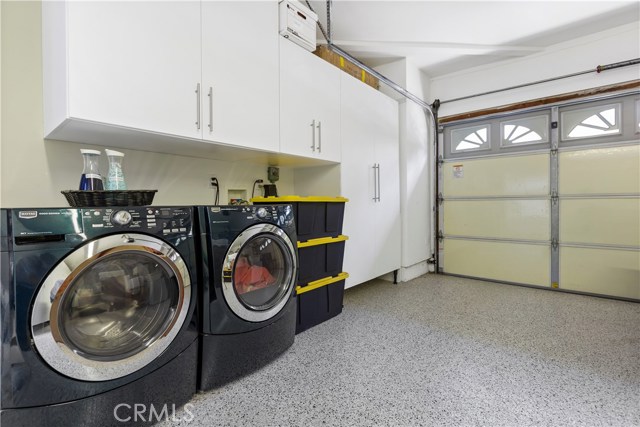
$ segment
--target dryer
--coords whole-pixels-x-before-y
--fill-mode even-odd
[[[196,393],[198,344],[196,255],[193,231],[193,207],[126,207],[122,208],[92,208],[14,209],[2,210],[0,222],[2,231],[0,305],[0,424],[13,426],[66,425],[101,426],[141,425],[165,419]]]
[[[298,268],[295,224],[291,205],[257,206],[245,206],[214,206],[198,207],[198,220],[200,229],[202,260],[201,295],[202,309],[201,349],[199,385],[200,390],[208,390],[225,384],[268,363],[289,348],[294,342],[296,322],[296,305],[295,290]]]

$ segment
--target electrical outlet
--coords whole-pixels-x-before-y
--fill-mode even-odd
[[[279,168],[270,166],[267,170],[268,178],[268,179],[272,184],[279,180]]]
[[[213,176],[209,177],[209,187],[212,188],[218,188],[218,185],[217,178]]]

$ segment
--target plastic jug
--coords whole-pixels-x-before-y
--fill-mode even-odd
[[[106,185],[107,190],[127,190],[122,165],[124,154],[115,150],[105,149],[105,153],[107,154],[109,162],[109,166]]]
[[[81,149],[81,154],[83,155],[84,167],[80,182],[79,189],[84,191],[99,190],[103,190],[104,188],[102,176],[100,174],[98,164],[99,157],[101,153],[97,150],[85,149]]]

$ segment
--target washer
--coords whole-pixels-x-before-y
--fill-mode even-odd
[[[198,218],[201,236],[202,266],[202,327],[199,389],[207,390],[221,386],[268,363],[289,348],[294,342],[296,322],[296,307],[295,288],[298,270],[296,233],[293,212],[290,205],[246,206],[211,206],[198,208]]]
[[[198,348],[197,295],[197,262],[193,231],[193,207],[127,207],[123,208],[92,208],[14,209],[2,210],[0,222],[2,226],[0,306],[1,376],[0,424],[13,426],[66,425],[101,426],[141,425],[167,419],[196,392]]]

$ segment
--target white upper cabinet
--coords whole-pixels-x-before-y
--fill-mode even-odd
[[[101,123],[156,132],[197,138],[200,134],[196,124],[198,109],[196,89],[201,77],[200,2],[43,2],[43,52],[45,119],[45,135],[73,140],[73,133],[66,129],[70,122]]]
[[[49,138],[150,150],[183,152],[186,142],[179,139],[204,140],[231,146],[274,152],[279,152],[279,60],[278,3],[261,1],[239,2],[159,1],[155,2],[72,1],[68,2],[43,2],[43,52],[45,123],[45,136]],[[165,143],[164,147],[154,145],[155,141]]]
[[[342,73],[339,69],[295,44],[281,37],[280,48],[280,151],[284,153],[338,162],[341,158],[340,141],[340,74]]]
[[[203,1],[202,6],[202,114],[203,139],[212,141],[275,152],[279,151],[279,61],[278,4],[273,1],[237,1],[233,2]]]

